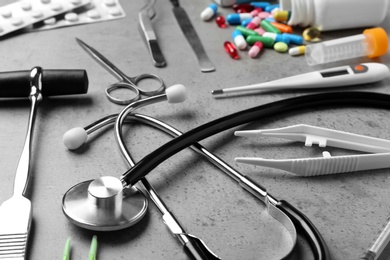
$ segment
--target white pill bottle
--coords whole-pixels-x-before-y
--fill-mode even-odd
[[[317,28],[322,31],[338,30],[343,29],[372,27],[380,25],[384,20],[389,10],[390,0],[280,0],[281,9],[291,11],[291,15],[288,24],[292,26],[297,25],[304,27],[312,26]]]

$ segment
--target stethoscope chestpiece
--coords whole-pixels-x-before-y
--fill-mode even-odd
[[[63,211],[66,216],[71,222],[80,227],[91,230],[100,231],[111,231],[124,229],[133,225],[140,221],[145,214],[148,206],[148,201],[144,193],[135,187],[129,187],[123,188],[121,181],[117,178],[109,176],[104,176],[94,180],[85,181],[74,186],[67,191],[63,198]]]

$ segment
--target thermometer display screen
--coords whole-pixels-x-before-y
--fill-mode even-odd
[[[339,70],[337,71],[331,71],[325,72],[321,72],[322,77],[326,78],[327,77],[333,77],[335,76],[346,75],[350,73],[346,70]]]

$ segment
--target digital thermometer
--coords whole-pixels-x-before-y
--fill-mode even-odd
[[[386,65],[379,63],[365,63],[352,66],[344,66],[306,73],[273,81],[250,85],[216,90],[211,91],[213,95],[216,95],[249,91],[281,89],[302,89],[315,88],[338,87],[370,83],[380,81],[390,76],[390,70]]]

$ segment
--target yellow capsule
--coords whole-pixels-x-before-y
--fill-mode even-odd
[[[306,48],[307,47],[303,45],[301,46],[294,47],[289,49],[289,53],[291,56],[295,56],[302,55],[305,53]]]
[[[273,13],[273,17],[276,21],[281,22],[285,22],[289,20],[290,16],[290,12],[285,10],[278,10]]]
[[[314,27],[310,27],[304,30],[302,35],[304,39],[305,40],[310,42],[314,41],[318,41],[321,34],[320,30]]]

